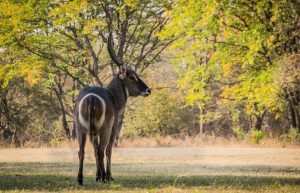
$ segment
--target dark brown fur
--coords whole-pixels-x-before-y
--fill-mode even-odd
[[[108,42],[108,49],[113,61],[120,67],[120,73],[113,78],[107,88],[97,87],[85,87],[79,93],[75,103],[74,118],[80,149],[78,153],[79,157],[79,168],[77,180],[81,186],[83,182],[83,173],[84,151],[86,141],[86,137],[89,133],[90,139],[93,144],[97,168],[96,177],[96,181],[101,181],[106,182],[112,180],[111,171],[111,162],[112,148],[116,137],[119,133],[121,128],[124,111],[128,96],[147,96],[151,94],[151,90],[145,84],[138,76],[135,71],[127,69],[116,57],[112,47],[112,35],[110,35]],[[86,122],[81,123],[79,113],[79,108],[81,108],[80,112],[83,118]],[[99,119],[105,115],[104,123],[99,125]],[[106,154],[107,164],[105,172],[104,163],[104,154]],[[82,123],[88,123],[85,125]]]

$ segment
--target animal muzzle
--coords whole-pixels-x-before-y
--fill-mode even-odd
[[[144,91],[140,94],[145,97],[150,95],[151,93],[151,89],[150,88],[146,88],[145,91]]]

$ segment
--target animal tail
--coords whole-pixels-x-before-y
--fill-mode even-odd
[[[94,122],[95,116],[95,98],[94,96],[90,96],[89,99],[89,117],[90,133],[90,137],[92,140],[92,136],[93,138],[96,132],[95,129],[95,120]]]

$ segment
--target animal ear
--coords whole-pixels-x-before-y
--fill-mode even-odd
[[[125,66],[123,65],[121,65],[119,69],[119,77],[122,79],[126,78],[127,72],[127,70]]]

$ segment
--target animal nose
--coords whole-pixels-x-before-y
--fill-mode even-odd
[[[148,88],[144,91],[149,95],[151,94],[151,90],[152,89]]]

